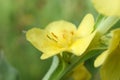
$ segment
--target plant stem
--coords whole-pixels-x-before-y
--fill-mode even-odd
[[[58,66],[59,65],[59,61],[56,55],[55,57],[54,55],[52,63],[50,67],[50,68],[46,74],[43,78],[42,80],[49,80],[49,78],[50,78],[52,74]]]

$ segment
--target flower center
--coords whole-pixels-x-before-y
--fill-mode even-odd
[[[57,43],[57,45],[61,46],[63,48],[68,48],[72,43],[74,39],[75,35],[74,31],[70,31],[64,30],[62,31],[60,32],[62,33],[57,34],[53,32],[49,32],[49,34],[47,34],[47,38],[52,41],[56,43]]]

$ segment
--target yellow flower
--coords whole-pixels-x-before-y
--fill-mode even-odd
[[[110,43],[108,50],[105,51],[99,56],[98,57],[95,61],[95,67],[97,67],[101,65],[102,65],[101,70],[101,76],[102,80],[120,80],[120,61],[119,63],[120,59],[120,29],[115,29],[117,30],[112,31],[113,37],[111,41],[111,45]]]
[[[113,30],[112,33],[113,37],[111,41],[111,45],[110,43],[108,50],[104,51],[100,56],[99,55],[95,61],[94,65],[96,66],[94,67],[97,67],[103,64],[105,60],[109,54],[113,53],[116,48],[119,47],[120,43],[120,29],[115,29],[117,30]]]
[[[98,12],[107,16],[115,16],[120,17],[120,0],[92,0],[95,7]]]
[[[27,30],[26,36],[27,40],[33,44],[37,49],[43,52],[42,57],[41,55],[41,59],[45,59],[60,53],[64,51],[72,52],[74,54],[79,56],[80,55],[86,50],[93,38],[96,32],[94,31],[93,33],[94,27],[94,19],[92,15],[90,14],[86,15],[85,17],[79,26],[77,30],[76,28],[77,27],[73,24],[69,22],[63,20],[59,21],[56,21],[51,23],[44,29],[34,28],[28,31]]]

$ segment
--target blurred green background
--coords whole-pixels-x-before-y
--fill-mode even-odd
[[[60,20],[63,19],[71,22],[77,25],[79,25],[80,22],[83,17],[84,16],[88,13],[92,13],[95,17],[97,15],[90,1],[91,0],[0,0],[0,51],[3,51],[4,55],[4,57],[2,61],[1,59],[0,65],[3,65],[1,66],[0,67],[0,77],[4,75],[6,76],[6,74],[3,73],[6,72],[9,74],[11,74],[13,73],[17,75],[19,75],[20,80],[41,80],[44,75],[48,69],[51,63],[51,60],[53,59],[43,60],[41,61],[39,57],[40,57],[41,53],[28,42],[25,37],[25,31],[26,31],[31,28],[36,27],[43,28],[49,23],[56,20]],[[3,79],[6,80],[11,80],[9,79]],[[1,71],[5,69],[5,71]],[[2,80],[2,78],[0,78],[0,80]],[[7,66],[9,67],[4,67]]]

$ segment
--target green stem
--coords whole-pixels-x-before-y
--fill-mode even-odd
[[[95,25],[96,30],[97,29],[99,33],[104,34],[119,20],[119,18],[115,17],[105,17],[101,15],[100,15],[97,20],[96,24]],[[68,74],[73,68],[77,67],[75,66],[87,60],[88,59],[101,53],[103,50],[96,50],[98,51],[93,51],[89,53],[85,54],[81,56],[73,63],[66,68],[68,69],[64,69],[66,70],[62,73],[60,80],[64,80],[63,79],[67,73]]]
[[[45,79],[48,80],[60,80],[62,74],[65,70],[67,66],[67,65],[63,58],[59,56],[58,55],[59,61],[59,63],[57,67],[52,74],[49,79]]]
[[[76,66],[85,61],[92,57],[97,55],[101,53],[103,50],[97,50],[97,54],[95,49],[94,51],[92,51],[79,57],[78,58],[77,60],[67,67],[65,71],[64,71],[60,77],[60,80],[63,80],[67,73],[68,74],[71,70],[72,72],[72,68],[73,70]]]
[[[46,74],[43,78],[42,80],[49,80],[49,78],[50,78],[52,74],[58,66],[59,65],[59,61],[57,56],[55,56],[54,55],[53,60],[51,64],[50,68]]]

